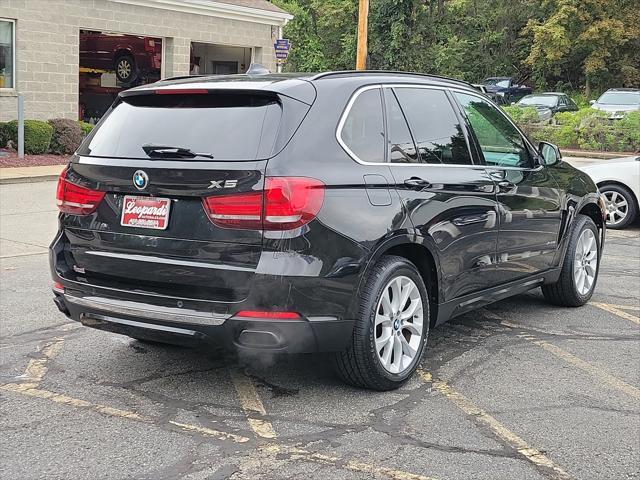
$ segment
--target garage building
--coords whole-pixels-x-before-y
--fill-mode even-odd
[[[261,63],[273,71],[277,68],[273,41],[282,36],[282,28],[293,16],[265,0],[0,0],[0,122],[17,118],[17,95],[24,94],[25,118],[44,119],[62,117],[95,121],[101,116],[120,90],[163,78],[195,74],[221,74],[244,73],[252,62]]]

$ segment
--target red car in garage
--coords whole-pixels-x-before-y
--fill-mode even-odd
[[[80,34],[80,67],[99,70],[114,71],[119,82],[126,85],[131,85],[140,77],[155,71],[159,73],[161,65],[162,49],[162,40],[158,38],[119,34],[106,33],[82,30]]]

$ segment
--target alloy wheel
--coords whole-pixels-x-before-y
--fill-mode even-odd
[[[127,59],[123,59],[118,62],[117,69],[119,77],[123,79],[129,78],[130,74],[131,76],[132,67],[130,63]]]
[[[388,372],[396,374],[404,372],[412,363],[419,351],[423,335],[424,317],[422,298],[416,283],[407,276],[399,276],[392,279],[385,287],[378,303],[375,316],[375,346],[377,355],[381,364]]]
[[[577,291],[581,295],[585,295],[589,293],[595,281],[597,271],[598,255],[598,248],[595,236],[591,229],[585,229],[581,234],[576,245],[574,257],[574,280]]]
[[[623,195],[616,191],[605,191],[604,194],[607,211],[607,226],[614,226],[623,222],[626,218],[628,214],[629,208],[628,202]]]

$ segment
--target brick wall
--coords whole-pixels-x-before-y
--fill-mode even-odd
[[[261,62],[271,69],[275,70],[275,59],[270,25],[112,2],[108,0],[0,0],[0,17],[16,20],[16,74],[17,86],[16,91],[0,91],[0,122],[17,118],[17,92],[23,93],[25,100],[25,117],[35,119],[62,117],[78,119],[78,105],[79,29],[87,29],[148,36],[164,37],[166,42],[164,64],[165,76],[188,75],[190,65],[190,41],[247,47],[258,47],[255,61]]]

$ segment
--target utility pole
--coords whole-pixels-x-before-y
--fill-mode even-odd
[[[368,24],[369,4],[369,0],[359,0],[359,13],[358,30],[357,53],[357,57],[356,70],[365,70],[367,61],[368,49]]]

